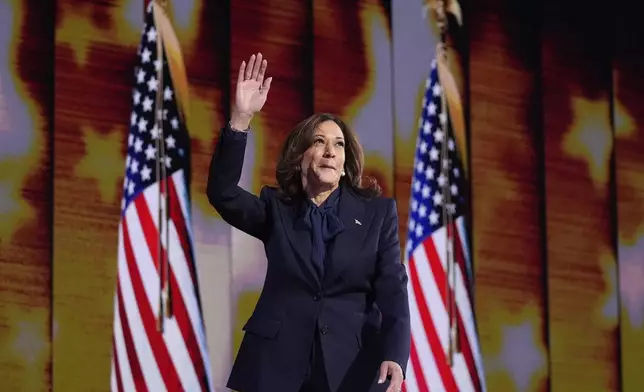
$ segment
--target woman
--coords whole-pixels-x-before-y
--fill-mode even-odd
[[[238,186],[242,168],[247,134],[252,116],[263,107],[269,92],[272,78],[264,79],[267,63],[260,53],[241,63],[237,80],[235,107],[228,127],[223,129],[211,163],[207,191],[210,202],[226,222],[264,242],[268,263],[264,287],[253,314],[243,328],[245,335],[235,361],[227,386],[239,392],[362,391],[400,392],[410,348],[409,308],[406,288],[407,276],[400,258],[396,204],[392,199],[380,197],[378,185],[361,186],[362,152],[355,136],[342,121],[332,115],[313,115],[296,126],[286,140],[276,171],[279,188],[264,187],[258,198]]]

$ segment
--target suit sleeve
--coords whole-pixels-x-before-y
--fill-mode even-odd
[[[398,234],[398,219],[396,203],[394,199],[388,199],[387,211],[380,234],[378,250],[377,271],[375,283],[375,295],[377,304],[382,314],[382,321],[381,334],[383,341],[385,355],[384,360],[393,361],[399,364],[405,375],[410,351],[410,316],[407,289],[407,283],[408,279],[406,271],[401,259],[400,244]]]
[[[234,227],[256,238],[263,240],[266,234],[267,220],[267,203],[266,188],[263,188],[259,198],[238,186],[242,171],[247,138],[247,133],[232,130],[227,127],[222,130],[211,161],[207,186],[207,195],[210,203],[225,221]]]

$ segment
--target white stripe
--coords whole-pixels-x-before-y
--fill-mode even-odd
[[[418,382],[416,379],[415,373],[412,364],[410,359],[410,361],[405,375],[405,379],[403,383],[406,392],[415,392],[419,391]]]
[[[205,353],[205,337],[203,332],[200,314],[196,299],[194,287],[183,250],[179,241],[178,233],[172,221],[169,226],[169,249],[168,256],[186,308],[191,325],[185,326],[192,329],[195,334],[205,368],[210,369],[208,357]],[[171,340],[168,334],[164,334],[168,345],[174,347],[170,352],[182,382],[188,384],[183,386],[187,390],[201,390],[197,373],[199,370],[194,367],[178,324],[173,317],[174,326],[168,324],[169,328],[177,328],[177,339]],[[155,193],[145,191],[144,195],[147,205],[158,205]],[[158,227],[158,213],[151,209],[150,214],[157,229]],[[186,356],[182,359],[174,359],[174,349],[177,349],[176,356]]]
[[[120,316],[120,312],[118,310],[118,296],[115,294],[114,318],[113,322],[114,334],[114,340],[116,355],[117,358],[113,358],[113,365],[119,366],[120,377],[123,391],[131,391],[135,390],[135,387],[125,343]],[[112,375],[114,379],[115,391],[119,390],[117,385],[116,387],[116,370],[113,366]],[[119,227],[119,231],[121,231],[121,227]]]
[[[145,292],[149,303],[154,304],[153,309],[155,316],[158,316],[159,310],[159,295],[160,291],[159,282],[159,276],[145,238],[141,224],[136,213],[136,204],[133,208],[128,210],[126,214],[129,231],[133,245],[133,249],[141,277],[145,288]],[[185,363],[192,364],[183,338],[176,322],[171,322],[172,319],[165,318],[163,337],[165,344],[168,348],[170,358],[174,365],[180,380],[185,390],[195,390],[191,387],[196,379],[196,375],[193,371],[185,371]],[[156,212],[148,211],[141,212],[152,214],[153,220],[157,216]],[[144,193],[146,197],[148,193],[147,189]],[[147,198],[140,200],[146,202]]]
[[[462,318],[465,329],[466,337],[472,352],[473,358],[481,384],[483,383],[480,364],[482,362],[477,335],[473,321],[473,316],[472,307],[463,277],[460,268],[456,268],[455,290],[457,306]],[[447,267],[446,252],[447,246],[446,233],[447,231],[444,227],[435,232],[432,236],[443,270],[445,271]]]
[[[442,349],[444,353],[449,353],[449,317],[433,272],[429,263],[429,259],[425,250],[424,246],[418,246],[414,251],[414,256],[419,277],[422,277],[421,282],[425,298],[428,302],[429,312],[440,340]],[[473,386],[463,358],[454,355],[454,363],[451,369],[459,391],[469,391],[473,390]]]
[[[134,293],[130,276],[128,269],[123,246],[119,247],[119,264],[118,268],[120,285],[124,303],[125,312],[127,315],[127,320],[138,356],[141,369],[149,390],[154,391],[165,391],[166,387],[162,378],[145,329],[141,317]],[[132,233],[131,225],[136,219],[131,220],[127,218],[128,213],[133,209],[131,204],[126,213],[126,218],[129,229],[130,237]],[[138,242],[134,242],[131,237],[131,245],[132,249],[142,248],[145,244]],[[123,235],[119,243],[122,243]]]
[[[419,360],[421,369],[431,391],[445,391],[444,383],[438,369],[436,361],[442,359],[434,357],[424,325],[420,316],[418,303],[421,299],[417,299],[410,279],[408,285],[408,297],[409,305],[411,310],[410,315],[411,332],[414,339],[416,350]],[[423,285],[423,275],[419,273],[417,277]],[[417,268],[418,262],[414,260]],[[412,257],[415,259],[415,251]],[[409,270],[407,274],[412,274]]]
[[[178,376],[185,391],[201,391],[201,387],[191,359],[177,321],[175,317],[165,319],[165,329],[163,337],[175,367]]]
[[[125,217],[127,221],[128,233],[130,237],[131,247],[148,302],[152,310],[154,316],[158,318],[159,310],[159,301],[160,285],[158,272],[148,246],[138,214],[136,203],[131,203],[126,212]],[[156,248],[152,251],[156,252]]]

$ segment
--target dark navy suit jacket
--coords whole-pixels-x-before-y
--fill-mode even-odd
[[[382,360],[396,361],[405,372],[410,350],[410,326],[406,270],[401,262],[396,204],[393,199],[381,197],[363,199],[348,188],[343,188],[337,212],[345,228],[332,242],[322,278],[316,271],[311,260],[311,236],[303,221],[302,203],[289,203],[282,199],[275,188],[265,186],[258,197],[237,186],[242,170],[247,134],[225,128],[222,132],[211,163],[207,189],[209,200],[226,222],[263,242],[268,262],[267,273],[261,295],[253,313],[243,328],[245,334],[228,381],[228,387],[239,392],[298,392],[308,367],[315,332],[319,334],[330,391],[384,391],[389,381],[377,386],[378,370]]]

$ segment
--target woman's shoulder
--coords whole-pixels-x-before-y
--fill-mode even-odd
[[[272,200],[277,198],[278,196],[279,191],[277,187],[269,185],[264,185],[261,189],[260,194],[260,198],[264,199],[265,200]]]
[[[364,204],[369,210],[381,212],[386,212],[393,209],[395,212],[396,206],[396,199],[392,197],[386,196],[381,194],[375,195],[362,195],[355,191],[350,189],[349,191],[359,202]]]

